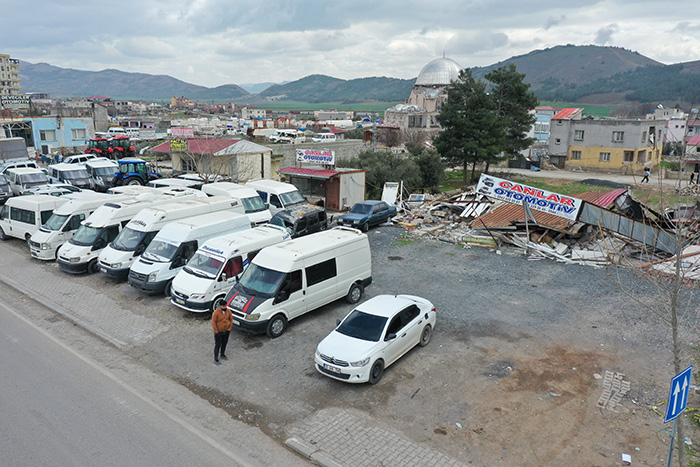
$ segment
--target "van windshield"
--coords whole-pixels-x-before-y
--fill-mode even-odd
[[[204,277],[214,279],[217,275],[224,263],[223,259],[221,258],[197,252],[188,262],[184,269],[188,273],[198,277]]]
[[[48,179],[46,175],[42,172],[38,173],[24,174],[20,175],[20,181],[24,186],[31,185],[48,184]]]
[[[279,288],[282,281],[286,275],[285,273],[273,270],[251,263],[240,278],[239,283],[247,293],[269,298],[274,296]]]
[[[82,246],[89,246],[93,245],[98,236],[102,230],[102,228],[90,227],[85,225],[81,225],[69,241],[70,243]]]
[[[129,227],[125,227],[117,236],[113,241],[111,245],[114,249],[122,251],[135,251],[138,245],[148,232],[135,230]]]
[[[61,173],[62,177],[66,180],[71,180],[88,179],[89,175],[86,169],[81,169],[79,170],[68,170]]]
[[[247,198],[242,198],[241,201],[243,205],[245,213],[251,213],[263,211],[267,208],[266,207],[262,199],[258,196]]]
[[[117,167],[109,166],[111,167],[97,167],[93,168],[94,173],[96,176],[105,177],[113,177],[116,172],[118,171]]]
[[[54,213],[42,227],[47,230],[53,231],[57,231],[61,229],[64,224],[69,217],[69,215],[59,215]]]
[[[142,256],[145,259],[157,262],[168,262],[171,260],[178,248],[178,245],[160,240],[154,240],[147,247]]]
[[[285,207],[292,205],[303,203],[306,203],[306,199],[303,196],[299,191],[295,190],[290,192],[280,194],[279,197]]]

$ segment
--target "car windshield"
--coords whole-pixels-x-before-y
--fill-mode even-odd
[[[89,175],[86,169],[81,169],[79,170],[69,170],[62,172],[63,179],[70,180],[88,179]]]
[[[97,176],[104,177],[113,177],[118,169],[115,167],[96,167],[98,168],[94,168],[94,172]]]
[[[47,184],[48,180],[47,176],[43,172],[41,173],[24,174],[20,176],[21,183],[25,185],[30,185]]]
[[[285,275],[284,273],[270,269],[251,263],[240,278],[239,283],[243,288],[248,293],[264,297],[273,297],[276,293]]]
[[[353,208],[349,211],[353,213],[366,214],[371,213],[372,209],[370,205],[358,203],[351,207]]]
[[[90,227],[85,225],[81,225],[69,241],[70,243],[82,246],[88,246],[93,245],[98,236],[103,228]]]
[[[368,341],[377,342],[381,338],[382,332],[387,321],[387,317],[382,317],[366,313],[355,308],[338,327],[336,331],[342,334],[355,338]]]
[[[158,240],[153,240],[147,247],[142,256],[145,259],[157,262],[169,262],[172,258],[178,248],[178,245],[164,241]]]
[[[259,196],[255,196],[248,198],[242,198],[241,201],[243,205],[245,213],[251,213],[263,211],[266,209],[265,204]]]
[[[184,269],[188,273],[200,277],[204,277],[213,279],[216,277],[224,263],[223,259],[219,257],[213,256],[199,252],[197,252],[188,262]]]
[[[295,191],[280,194],[279,197],[285,207],[286,206],[302,203],[306,203],[306,200],[300,192],[295,190]]]
[[[146,236],[147,232],[135,230],[129,227],[125,227],[117,236],[114,240],[111,245],[114,249],[122,251],[134,251],[144,237]]]
[[[47,230],[56,231],[60,230],[65,223],[69,216],[67,215],[59,215],[54,213],[42,227]]]

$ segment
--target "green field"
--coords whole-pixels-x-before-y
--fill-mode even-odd
[[[349,103],[336,102],[312,103],[289,101],[275,101],[257,105],[268,110],[302,111],[301,112],[309,111],[335,109],[348,111],[363,112],[374,112],[382,114],[387,109],[397,104],[399,102],[375,102]]]

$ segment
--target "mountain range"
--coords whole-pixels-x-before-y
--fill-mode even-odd
[[[482,78],[490,71],[501,66],[514,63],[541,100],[556,102],[576,102],[594,104],[620,105],[631,101],[644,103],[685,104],[696,102],[695,95],[700,87],[700,61],[666,65],[635,52],[620,47],[563,45],[516,56],[490,66],[471,68],[475,78]],[[24,92],[44,92],[56,97],[103,95],[118,99],[143,100],[168,100],[173,96],[212,101],[259,104],[271,100],[305,102],[309,103],[403,102],[408,96],[415,80],[384,77],[373,77],[345,80],[323,75],[311,75],[295,81],[265,86],[270,83],[246,84],[246,88],[260,92],[252,94],[239,85],[231,84],[210,88],[187,83],[169,76],[127,72],[111,69],[95,72],[61,68],[44,63],[34,64],[20,60],[21,85]]]

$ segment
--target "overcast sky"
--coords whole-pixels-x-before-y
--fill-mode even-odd
[[[210,87],[227,84],[293,81],[311,74],[323,74],[344,79],[379,76],[409,79],[417,76],[423,66],[444,53],[464,67],[485,66],[538,49],[567,44],[619,46],[666,64],[700,60],[700,2],[696,0],[673,0],[665,2],[641,0],[581,0],[573,2],[546,0],[380,0],[376,1],[314,0],[121,0],[114,2],[82,0],[0,0],[0,52],[31,63],[45,62],[58,67],[97,71],[111,67],[122,71],[169,75],[187,82]]]

